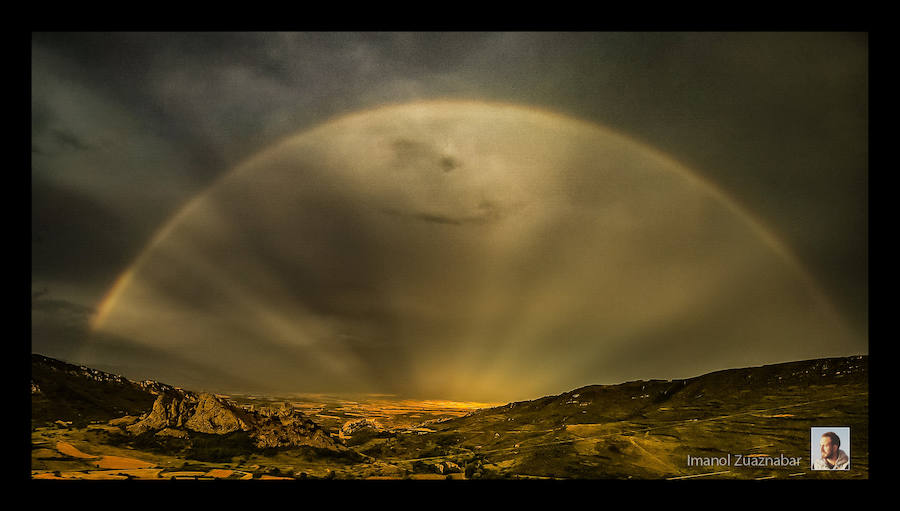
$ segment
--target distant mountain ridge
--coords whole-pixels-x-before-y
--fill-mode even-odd
[[[498,407],[474,411],[466,416],[487,415],[512,409],[536,411],[549,407],[554,408],[569,409],[567,405],[590,406],[584,403],[603,402],[610,412],[618,403],[631,414],[642,406],[635,406],[634,400],[646,401],[648,409],[665,403],[669,407],[690,405],[692,401],[703,399],[708,403],[732,399],[735,392],[746,392],[765,387],[815,386],[849,382],[862,383],[868,380],[868,354],[846,357],[833,357],[716,371],[691,378],[667,380],[640,380],[608,385],[590,385],[559,394],[526,401],[514,402]],[[607,419],[617,420],[622,417],[614,416]]]
[[[126,415],[140,415],[150,410],[161,395],[180,397],[194,396],[188,400],[196,401],[199,394],[153,380],[133,381],[119,375],[65,362],[38,354],[32,354],[32,420],[42,422],[61,420],[80,422],[114,419]],[[651,397],[645,391],[654,393],[654,401],[668,400],[688,387],[702,389],[697,395],[708,395],[707,386],[715,394],[718,390],[761,385],[822,384],[841,379],[856,380],[868,378],[868,354],[848,357],[833,357],[717,371],[690,378],[670,380],[641,380],[609,385],[590,385],[559,394],[526,401],[512,402],[502,406],[474,411],[469,416],[520,407],[542,408],[560,399],[587,396],[631,390],[645,392],[635,397]]]

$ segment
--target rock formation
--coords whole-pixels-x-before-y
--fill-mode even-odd
[[[298,412],[288,403],[274,410],[264,409],[259,413],[244,409],[233,403],[209,393],[196,394],[183,391],[174,394],[167,392],[161,393],[153,404],[151,411],[129,426],[123,421],[113,421],[118,425],[122,425],[127,432],[137,436],[151,431],[160,436],[188,438],[188,432],[223,435],[239,431],[247,431],[258,448],[271,448],[305,446],[336,450],[343,450],[316,424]]]
[[[347,439],[365,432],[368,433],[380,433],[386,430],[375,420],[373,419],[363,418],[365,419],[352,420],[345,423],[338,434],[341,439]]]
[[[331,449],[337,449],[338,447],[328,434],[318,427],[315,423],[299,414],[294,413],[290,415],[284,415],[264,417],[256,422],[254,431],[250,435],[255,439],[257,447],[261,448],[299,446],[304,445],[320,448]]]
[[[194,409],[193,414],[184,424],[187,429],[199,432],[213,434],[226,434],[239,430],[248,431],[253,429],[248,421],[252,421],[248,413],[236,406],[230,404],[211,394],[205,393],[199,395],[199,400]]]

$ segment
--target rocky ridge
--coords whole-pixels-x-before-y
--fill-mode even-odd
[[[160,436],[189,437],[191,432],[207,434],[224,435],[238,431],[247,432],[257,448],[273,448],[307,446],[332,450],[344,450],[331,437],[316,424],[286,404],[276,411],[253,411],[247,410],[224,398],[208,393],[195,393],[185,391],[175,394],[165,392],[158,395],[150,411],[131,424],[120,420],[111,422],[134,436],[152,432]]]
[[[36,424],[70,424],[74,421],[81,425],[91,422],[105,422],[135,436],[150,432],[157,436],[188,439],[192,433],[218,435],[225,435],[239,431],[247,432],[258,448],[273,448],[307,446],[333,450],[345,450],[343,446],[331,439],[330,435],[287,403],[277,408],[265,408],[257,411],[247,410],[224,398],[208,393],[197,393],[153,380],[133,381],[122,376],[62,361],[32,353],[31,393],[32,397],[32,421]]]
[[[32,422],[36,425],[53,423],[57,420],[70,421],[79,424],[108,420],[130,414],[138,414],[148,409],[156,397],[155,393],[168,386],[154,382],[137,383],[118,375],[82,366],[72,364],[33,353],[31,361]]]

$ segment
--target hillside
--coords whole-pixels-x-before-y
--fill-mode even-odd
[[[434,425],[437,434],[453,434],[463,439],[453,446],[464,459],[466,451],[489,460],[498,474],[525,474],[550,477],[637,477],[652,478],[696,474],[685,465],[687,456],[720,456],[737,453],[762,456],[809,456],[810,426],[851,426],[854,475],[868,473],[868,356],[812,360],[720,371],[688,379],[635,381],[616,385],[587,386],[557,395],[478,411],[468,416]],[[761,473],[766,471],[754,470],[742,474]]]
[[[34,354],[32,358],[32,425],[44,425],[58,421],[71,422],[73,427],[83,427],[89,422],[108,422],[129,437],[114,439],[119,443],[140,443],[145,446],[171,449],[173,443],[182,449],[191,449],[190,438],[237,437],[241,445],[257,449],[305,446],[336,451],[343,450],[316,424],[288,405],[271,413],[267,410],[258,411],[248,410],[227,399],[208,393],[198,393],[153,381],[134,382],[120,376]]]
[[[31,377],[32,425],[42,425],[59,420],[71,422],[75,425],[83,425],[91,422],[104,421],[130,414],[140,414],[150,409],[158,394],[165,391],[174,392],[176,388],[154,381],[134,382],[121,376],[78,365],[71,364],[37,354],[31,354]]]
[[[277,407],[242,404],[212,394],[196,393],[155,382],[131,382],[119,376],[34,355],[32,370],[33,424],[64,420],[112,420],[102,425],[36,428],[31,445],[42,456],[32,460],[34,470],[61,470],[76,462],[52,453],[53,446],[72,442],[85,448],[156,461],[156,473],[185,459],[213,471],[238,469],[255,477],[270,473],[349,478],[547,478],[562,479],[645,478],[823,478],[835,474],[809,471],[810,428],[814,426],[850,426],[852,469],[840,477],[868,478],[868,356],[821,359],[719,371],[688,379],[635,381],[614,385],[590,385],[559,394],[475,411],[457,418],[428,419],[415,427],[383,427],[365,415],[378,412],[365,403],[341,404],[341,411],[304,415],[286,401]],[[760,460],[785,456],[802,458],[803,463],[792,467],[688,467],[687,457],[717,457],[732,454]],[[354,418],[336,430],[316,422],[333,412]],[[74,478],[89,477],[90,469],[83,463],[82,472],[72,472]]]

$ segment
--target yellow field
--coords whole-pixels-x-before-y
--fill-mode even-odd
[[[53,472],[32,473],[32,479],[83,479],[94,480],[127,479],[129,476],[137,479],[158,480],[161,469],[133,469],[131,470],[105,470],[83,471],[68,471],[60,472],[58,477]]]
[[[176,479],[180,479],[185,478],[192,479],[196,477],[207,477],[207,472],[197,471],[175,471],[162,474],[163,478],[168,478],[175,477]]]
[[[234,472],[233,470],[223,469],[213,469],[206,473],[206,476],[217,478],[227,478],[231,476]]]
[[[47,472],[42,473],[33,473],[31,477],[34,479],[48,479],[59,480],[66,479],[62,477],[54,475],[53,473]]]
[[[140,469],[153,467],[157,466],[154,463],[132,458],[116,456],[103,456],[99,461],[95,463],[98,468],[109,469]]]
[[[56,445],[56,449],[61,453],[71,457],[87,459],[93,459],[98,457],[96,456],[88,454],[81,451],[71,444],[67,442],[59,441]]]

